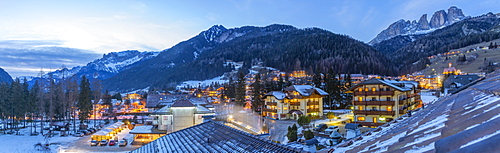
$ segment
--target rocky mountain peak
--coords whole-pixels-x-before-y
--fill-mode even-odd
[[[431,18],[429,22],[427,19],[427,14],[423,14],[418,21],[407,22],[404,20],[399,20],[392,24],[386,29],[377,35],[374,39],[369,42],[369,44],[373,45],[380,42],[385,40],[390,39],[396,36],[401,35],[423,34],[431,32],[436,29],[441,28],[462,20],[466,18],[461,9],[460,9],[455,6],[453,6],[448,9],[448,13],[444,10],[440,10],[435,12]],[[401,23],[405,22],[405,24]]]
[[[430,27],[433,28],[438,28],[442,26],[446,23],[448,19],[446,18],[448,17],[447,13],[443,10],[438,10],[440,11],[436,11],[433,15],[430,21]]]
[[[427,19],[427,14],[423,14],[420,18],[418,22],[418,29],[421,30],[428,30],[430,29],[428,20]]]
[[[462,11],[462,10],[456,7],[457,6],[453,6],[448,9],[448,18],[447,16],[449,24],[451,24],[461,20],[465,18],[465,16]]]
[[[212,42],[215,38],[219,36],[224,32],[228,30],[224,26],[220,25],[215,25],[213,26],[207,30],[202,32],[201,34],[205,39],[208,42]]]

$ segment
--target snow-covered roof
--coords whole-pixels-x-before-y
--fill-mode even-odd
[[[300,95],[305,96],[309,96],[316,91],[319,95],[323,95],[324,96],[329,94],[323,90],[319,88],[314,87],[310,85],[293,85],[284,89],[287,91],[294,91],[292,90],[299,92]]]
[[[360,138],[349,140],[342,144],[334,148],[336,152],[491,152],[496,150],[500,150],[498,143],[500,139],[500,131],[498,127],[500,120],[500,82],[493,78],[500,76],[500,71],[497,71],[486,79],[472,86],[453,95],[443,97],[432,103],[427,104],[424,109],[419,109],[410,117],[405,116],[381,127],[364,135]],[[346,145],[351,141],[352,145]]]
[[[280,100],[284,100],[282,99],[286,98],[286,94],[284,92],[278,91],[272,91],[264,95],[264,97],[267,96],[273,96],[277,99]]]
[[[403,81],[389,80],[385,80],[373,78],[366,81],[360,83],[352,87],[351,88],[350,90],[354,89],[361,85],[372,84],[383,84],[391,87],[397,90],[402,91],[407,91],[412,90],[413,87],[417,87],[418,85],[418,83],[413,81]]]
[[[174,102],[175,103],[170,106],[172,107],[192,107],[196,106],[193,104],[188,100],[176,100],[178,101]]]
[[[209,109],[200,105],[197,105],[196,108],[197,113],[211,113],[213,112]]]
[[[209,121],[197,125],[168,134],[130,152],[133,153],[167,152],[282,152],[286,153],[291,152],[300,152],[303,150],[284,146],[280,144],[265,140],[263,140],[258,137],[242,131],[240,131],[230,127],[214,121]]]

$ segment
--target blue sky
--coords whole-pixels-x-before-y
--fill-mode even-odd
[[[428,14],[429,19],[436,10],[447,10],[451,5],[462,9],[465,15],[476,16],[489,12],[500,13],[500,0],[483,0],[479,1],[467,0],[328,0],[321,1],[315,0],[308,1],[298,0],[220,0],[216,1],[196,0],[190,1],[156,0],[147,1],[125,0],[26,0],[19,1],[9,0],[0,0],[0,42],[10,42],[14,41],[29,42],[41,41],[37,46],[54,46],[76,48],[85,50],[90,54],[100,54],[128,50],[157,51],[169,48],[181,41],[186,40],[209,28],[213,25],[222,25],[228,28],[247,26],[264,26],[272,24],[287,24],[300,28],[317,27],[331,31],[335,33],[348,35],[355,39],[367,42],[392,23],[400,19],[411,20],[418,20],[422,14]],[[69,67],[85,64],[90,61],[80,61],[73,63],[65,63]],[[32,43],[25,46],[37,47]],[[10,48],[20,48],[18,44]],[[30,69],[41,69],[35,66]],[[0,47],[8,47],[6,43]],[[52,70],[59,67],[53,65]],[[1,64],[0,67],[8,67]]]

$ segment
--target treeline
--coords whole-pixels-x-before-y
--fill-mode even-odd
[[[112,98],[112,95],[101,95],[101,87],[98,81],[95,81],[91,84],[87,78],[83,76],[78,83],[76,78],[63,79],[57,82],[51,77],[44,79],[38,79],[33,86],[30,87],[25,79],[22,81],[18,78],[14,80],[11,84],[5,83],[0,84],[0,119],[5,120],[9,119],[18,122],[22,120],[30,120],[37,119],[42,120],[59,121],[77,118],[82,122],[88,118],[92,110],[92,100],[97,101],[103,97],[107,97]]]
[[[272,25],[267,27],[245,27],[233,29],[229,29],[227,33],[228,37],[235,35],[242,35],[224,41],[207,43],[205,39],[199,35],[187,41],[182,42],[161,53],[156,57],[135,68],[127,70],[105,81],[105,85],[111,90],[121,90],[146,88],[146,87],[166,89],[186,80],[203,80],[212,78],[234,70],[234,66],[223,64],[229,60],[236,62],[245,62],[241,70],[248,70],[252,65],[252,61],[259,59],[264,66],[272,67],[287,72],[295,70],[305,70],[312,75],[317,68],[326,72],[329,68],[340,73],[352,73],[394,75],[396,71],[395,67],[389,59],[372,47],[361,42],[344,35],[340,35],[324,30],[316,28],[300,29],[284,25]]]

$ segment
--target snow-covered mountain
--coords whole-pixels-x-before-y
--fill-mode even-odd
[[[376,36],[376,37],[369,42],[369,44],[373,45],[400,35],[416,35],[429,33],[437,29],[439,29],[457,22],[469,17],[463,14],[462,10],[454,6],[453,6],[448,9],[448,12],[441,10],[435,12],[429,22],[427,19],[427,14],[423,14],[418,21],[414,20],[413,21],[407,20],[402,19],[395,22]]]
[[[4,69],[0,68],[0,83],[11,83],[13,81],[12,78]]]
[[[126,50],[128,51],[117,52],[113,52],[106,54],[104,54],[102,58],[97,59],[91,62],[84,66],[78,66],[71,68],[65,68],[57,70],[56,71],[47,73],[42,77],[48,78],[51,74],[53,78],[60,79],[64,77],[66,78],[74,76],[80,77],[84,75],[88,78],[92,78],[101,80],[106,79],[115,75],[123,70],[133,67],[134,65],[142,62],[158,55],[159,52],[142,52],[135,50]]]

